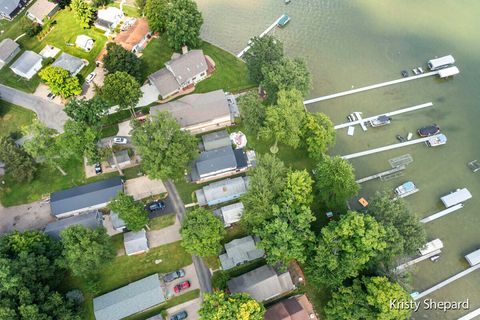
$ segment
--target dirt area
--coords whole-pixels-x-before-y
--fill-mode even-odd
[[[178,312],[185,310],[189,316],[185,319],[188,320],[195,320],[199,319],[199,317],[198,312],[201,306],[201,300],[202,299],[198,298],[197,299],[191,300],[182,304],[175,306],[171,308],[167,309],[168,315],[171,316]]]
[[[55,219],[51,214],[50,204],[47,202],[39,201],[34,203],[6,208],[0,207],[0,234],[16,230],[23,231],[33,229],[42,229],[50,222],[54,221]]]
[[[134,197],[135,200],[139,200],[150,196],[157,195],[162,193],[166,193],[167,191],[165,186],[161,180],[152,180],[145,176],[127,180],[125,183],[125,193]]]

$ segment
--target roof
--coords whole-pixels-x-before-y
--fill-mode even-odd
[[[226,130],[223,130],[219,131],[203,135],[202,134],[202,139],[204,147],[205,150],[208,151],[214,149],[232,145],[229,134]]]
[[[11,66],[10,68],[13,69],[17,70],[22,73],[26,74],[36,65],[40,62],[42,61],[42,57],[38,54],[32,51],[27,50],[16,60],[14,62]]]
[[[51,193],[50,199],[50,203],[53,215],[58,215],[69,212],[79,210],[111,201],[119,192],[123,190],[123,185],[121,177],[116,177],[104,180],[56,192]]]
[[[126,227],[126,224],[123,219],[121,219],[117,213],[112,211],[110,211],[110,220],[112,225],[114,229],[120,229]]]
[[[62,52],[60,56],[52,63],[52,66],[56,67],[60,67],[70,72],[70,74],[74,74],[78,73],[79,68],[80,69],[84,66],[84,62],[79,58],[71,55],[64,52]]]
[[[102,215],[98,210],[90,212],[67,218],[55,221],[48,224],[45,228],[44,232],[56,240],[60,239],[60,233],[65,229],[71,226],[76,225],[81,225],[87,228],[94,229],[102,226]]]
[[[190,79],[203,72],[206,72],[208,67],[204,54],[202,50],[192,50],[182,55],[179,58],[168,61],[165,65],[173,74],[178,83],[181,84]]]
[[[215,182],[203,187],[200,191],[202,191],[202,195],[205,199],[199,199],[197,191],[197,199],[201,205],[204,200],[206,204],[219,199],[235,195],[239,195],[244,194],[247,190],[248,178],[244,177],[238,177],[231,179],[226,179],[216,182]]]
[[[0,42],[0,61],[7,61],[13,53],[19,49],[19,44],[9,38],[6,38]]]
[[[59,6],[57,5],[59,4],[51,2],[47,0],[38,0],[26,11],[39,20],[41,21],[47,16],[55,9]]]
[[[118,320],[128,316],[152,307],[165,301],[165,297],[162,291],[158,274],[155,274],[129,284],[128,285],[100,296],[93,299],[93,306],[96,320]]]
[[[442,79],[443,78],[455,75],[459,73],[460,72],[458,68],[456,66],[452,66],[444,69],[440,69],[439,71],[439,75]]]
[[[167,68],[163,68],[148,76],[149,81],[156,87],[159,93],[163,97],[167,97],[175,91],[180,90],[180,86],[171,72]]]
[[[480,263],[480,249],[477,250],[466,255],[465,258],[471,266],[473,266]]]
[[[452,55],[448,55],[446,56],[434,59],[429,60],[428,63],[428,64],[431,69],[435,69],[442,66],[451,64],[455,63],[455,60],[453,56]]]
[[[86,48],[93,45],[94,40],[90,37],[82,34],[83,35],[78,35],[75,42],[76,46],[83,48]]]
[[[149,247],[148,248],[148,243],[146,235],[146,231],[142,229],[143,230],[141,230],[137,232],[130,232],[124,233],[124,244],[127,255],[130,255],[143,252],[148,251]]]
[[[237,222],[241,219],[242,213],[243,215],[244,206],[242,202],[238,202],[230,205],[225,206],[221,208],[220,209],[222,217],[223,220],[226,225],[230,225],[233,223]]]
[[[273,305],[267,309],[263,319],[268,320],[308,320],[317,319],[314,312],[313,307],[308,298],[304,295],[298,295],[281,301]]]
[[[219,172],[223,172],[233,170],[238,167],[237,166],[236,158],[231,146],[226,146],[228,147],[224,147],[212,150],[202,152],[199,157],[195,160],[192,172],[192,174],[195,173],[192,177],[194,180],[198,180],[200,178],[206,177]]]
[[[114,23],[119,21],[123,16],[122,12],[119,8],[113,7],[108,7],[105,9],[101,9],[97,11],[97,21],[102,19],[102,22],[111,23],[109,24]]]
[[[134,47],[136,45],[146,36],[149,31],[148,21],[144,18],[140,18],[136,19],[135,23],[125,31],[120,32],[115,38],[114,41],[122,46],[125,50],[131,51]]]
[[[9,16],[16,10],[20,3],[20,0],[0,0],[0,11]]]
[[[256,242],[252,236],[248,236],[243,238],[233,240],[230,242],[225,244],[226,253],[219,256],[222,267],[223,270],[227,270],[244,263],[263,257],[265,253],[264,250],[258,249],[256,247]]]
[[[230,111],[226,96],[223,90],[217,90],[211,92],[200,94],[192,94],[181,98],[161,105],[155,106],[150,109],[150,114],[155,114],[162,111],[169,111],[172,115],[179,123],[181,127],[186,128],[190,126],[207,122],[220,118],[227,117],[231,117]]]
[[[463,189],[458,189],[455,191],[445,196],[441,197],[441,200],[445,206],[447,208],[452,206],[463,202],[473,197],[467,188],[461,188]]]
[[[230,293],[248,293],[254,299],[260,302],[273,298],[294,289],[294,287],[289,272],[278,275],[276,271],[270,266],[266,265],[259,268],[255,269],[240,276],[233,278],[227,282]]]

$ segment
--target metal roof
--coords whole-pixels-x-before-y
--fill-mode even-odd
[[[17,60],[14,61],[10,68],[13,69],[17,70],[22,73],[26,74],[36,65],[40,62],[42,61],[42,57],[38,54],[32,51],[30,51],[26,50]]]
[[[230,242],[225,244],[226,253],[219,256],[222,267],[223,270],[227,270],[232,268],[238,265],[263,257],[265,253],[264,250],[258,249],[256,247],[256,242],[252,236],[248,236],[243,238],[233,240]]]
[[[94,229],[102,226],[102,214],[98,211],[92,211],[90,212],[71,217],[55,221],[48,224],[45,228],[44,232],[54,239],[59,240],[61,232],[71,226],[76,225],[81,225],[87,228]]]
[[[181,84],[201,73],[207,71],[208,67],[204,54],[202,50],[192,50],[182,55],[179,58],[168,61],[165,65],[173,74],[178,83]]]
[[[6,62],[11,56],[13,54],[19,49],[20,45],[8,37],[0,42],[0,61]]]
[[[78,73],[80,69],[84,67],[84,62],[79,58],[63,52],[52,64],[52,66],[62,68],[70,72],[70,74],[74,75]]]
[[[467,200],[473,197],[467,188],[461,188],[463,189],[458,189],[455,191],[445,196],[441,197],[441,200],[445,206],[447,208],[466,201]]]
[[[227,146],[231,146],[232,144],[230,137],[227,131],[226,130],[222,130],[220,131],[219,131],[203,135],[202,136],[203,145],[205,150],[207,151]]]
[[[130,232],[124,233],[124,244],[127,255],[137,254],[138,253],[142,253],[149,250],[148,243],[146,233],[147,232],[143,229],[137,232]]]

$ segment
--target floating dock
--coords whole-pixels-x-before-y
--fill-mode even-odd
[[[471,312],[466,315],[459,318],[456,320],[469,320],[473,319],[478,316],[480,316],[480,308],[477,309]]]
[[[436,255],[439,255],[441,252],[441,250],[439,249],[424,255],[423,255],[407,262],[396,267],[395,270],[396,271],[401,271],[408,267],[413,265],[417,263],[425,260]]]
[[[392,174],[397,173],[406,169],[406,167],[405,165],[401,165],[392,169],[387,170],[373,175],[356,180],[356,183],[362,183],[379,178],[382,179],[382,177],[388,176]]]
[[[454,206],[448,208],[437,213],[431,215],[425,218],[420,220],[421,223],[427,223],[433,221],[446,215],[450,213],[460,209],[464,207],[463,203],[461,203]]]
[[[262,32],[259,36],[261,38],[271,31],[271,30],[275,28],[279,22],[284,16],[285,15],[282,15],[274,21],[266,30]],[[241,58],[251,47],[250,44],[240,52],[237,54],[237,58]]]

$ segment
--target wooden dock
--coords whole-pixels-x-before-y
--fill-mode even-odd
[[[438,75],[440,71],[434,71],[425,73],[395,80],[385,82],[368,86],[350,90],[337,93],[321,97],[310,99],[304,101],[304,105],[308,105],[322,101],[357,93],[375,89],[388,86],[405,82],[409,81],[423,78],[431,76]]]
[[[427,223],[433,221],[446,215],[450,213],[460,209],[464,207],[463,203],[461,203],[456,205],[429,216],[420,220],[421,223]]]
[[[357,183],[362,183],[379,178],[381,179],[382,177],[405,170],[407,166],[403,165],[401,166],[395,167],[395,168],[384,171],[373,175],[356,180]]]
[[[459,318],[456,320],[469,320],[473,319],[478,316],[480,316],[480,308],[477,309],[471,312],[466,315]]]
[[[425,260],[441,253],[441,250],[439,249],[425,255],[423,255],[407,262],[396,267],[395,270],[396,271],[401,271],[408,267],[413,265],[417,263]]]
[[[273,29],[277,26],[278,21],[284,16],[282,15],[274,21],[269,27],[262,32],[259,36],[261,38],[267,34]],[[251,47],[251,45],[250,44],[237,54],[237,58],[241,58]]]

